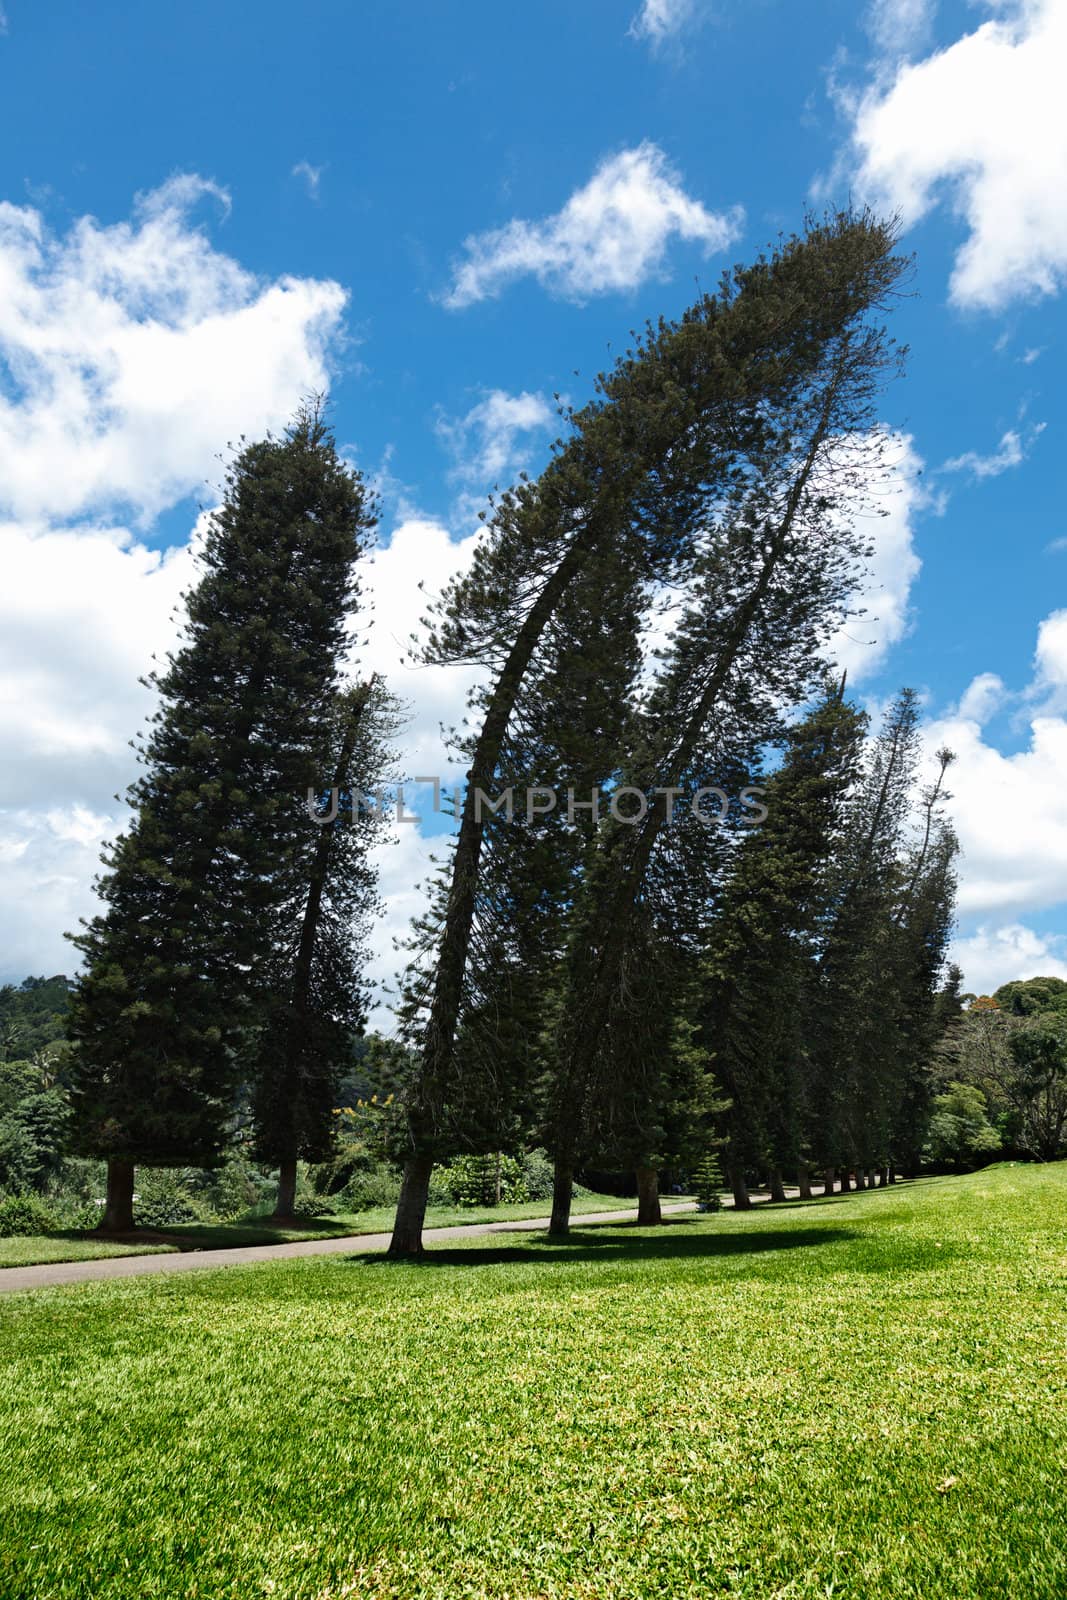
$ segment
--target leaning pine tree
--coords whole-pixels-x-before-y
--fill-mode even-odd
[[[105,906],[74,940],[86,958],[71,1009],[73,1102],[78,1149],[109,1164],[104,1230],[131,1229],[134,1166],[215,1163],[229,1138],[245,1040],[256,1021],[256,986],[271,953],[279,909],[293,894],[293,802],[327,767],[335,735],[335,698],[356,589],[353,572],[375,521],[363,480],[340,460],[318,403],[304,406],[285,435],[244,446],[228,472],[223,503],[211,519],[199,559],[200,579],[186,597],[187,620],[165,671],[149,679],[161,701],[139,754],[145,770],[128,792],[135,819],[104,856],[106,871],[96,886]]]
[[[418,1254],[430,1177],[455,1081],[455,1053],[471,947],[485,827],[477,793],[496,787],[511,721],[545,631],[572,585],[605,554],[640,570],[650,586],[691,581],[700,562],[709,510],[734,496],[781,433],[778,417],[793,416],[825,372],[829,351],[840,347],[841,333],[890,292],[899,277],[891,230],[870,216],[843,213],[784,243],[775,254],[727,276],[718,294],[706,296],[676,323],[660,323],[601,381],[599,397],[572,418],[573,434],[538,481],[503,497],[469,573],[448,591],[425,658],[437,662],[475,661],[488,674],[449,877],[431,981],[417,1036],[418,1064],[406,1091],[407,1163],[391,1248],[394,1254]]]

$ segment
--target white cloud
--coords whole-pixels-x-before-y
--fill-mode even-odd
[[[959,902],[961,915],[968,918],[1017,917],[1067,901],[1067,719],[1051,714],[1032,718],[1028,745],[1007,755],[985,741],[979,719],[990,708],[973,684],[962,699],[959,711],[926,724],[923,732],[930,752],[947,744],[959,757],[949,776],[953,796],[950,812],[960,838],[962,853]]]
[[[930,507],[929,497],[920,482],[922,463],[908,435],[886,435],[888,474],[860,505],[858,515],[873,549],[865,579],[853,601],[866,614],[850,618],[830,643],[828,652],[839,667],[847,669],[849,680],[856,684],[881,669],[891,647],[903,638],[910,627],[909,594],[922,565],[914,546],[915,518]]]
[[[972,450],[944,462],[943,471],[968,471],[977,481],[997,476],[1021,463],[1026,458],[1022,439],[1017,430],[1008,430],[1002,435],[998,448],[994,453],[984,456]]]
[[[955,941],[950,957],[963,969],[964,991],[979,994],[990,994],[1004,983],[1036,976],[1052,976],[1067,979],[1067,942],[1061,936],[1042,936],[1018,921],[998,926],[982,925],[974,933]]]
[[[490,391],[461,418],[440,417],[437,426],[438,434],[456,459],[452,478],[482,486],[512,481],[519,470],[529,466],[536,441],[560,425],[554,409],[542,395],[526,392],[513,395],[498,389]]]
[[[982,728],[1005,703],[1008,693],[1002,679],[996,674],[985,672],[974,678],[961,698],[956,714],[959,719],[975,723]]]
[[[865,23],[868,32],[877,49],[883,56],[894,58],[905,56],[922,43],[928,34],[933,13],[936,8],[936,0],[871,0]]]
[[[394,530],[388,544],[374,550],[363,570],[363,587],[374,612],[367,645],[357,652],[363,671],[380,671],[390,687],[412,710],[400,740],[401,760],[406,775],[440,775],[452,781],[456,775],[455,761],[447,752],[439,731],[442,724],[448,729],[461,720],[467,694],[477,675],[467,667],[417,666],[410,661],[411,641],[430,605],[452,576],[467,568],[479,536],[478,532],[456,542],[440,522],[410,516]]]
[[[669,40],[673,39],[695,18],[698,9],[696,0],[643,0],[640,10],[633,18],[628,31],[631,37],[647,42],[655,53]]]
[[[901,67],[890,82],[882,74],[849,104],[859,187],[874,200],[913,223],[945,199],[966,222],[969,236],[958,253],[951,281],[951,297],[963,307],[997,308],[1015,297],[1055,293],[1067,272],[1067,121],[1063,107],[1062,69],[1067,53],[1067,9],[1062,0],[1018,0],[945,49]]]
[[[500,293],[510,282],[531,275],[554,295],[580,302],[599,294],[632,290],[650,277],[662,275],[668,243],[675,237],[700,244],[706,255],[723,248],[739,235],[742,213],[738,207],[726,214],[710,212],[682,189],[680,179],[660,148],[648,142],[604,160],[586,185],[574,193],[559,212],[538,221],[515,219],[500,228],[469,237],[444,304],[455,310]]]
[[[61,935],[90,910],[100,840],[121,828],[126,816],[114,800],[136,772],[129,740],[143,724],[152,700],[137,679],[175,640],[174,608],[193,573],[191,544],[155,551],[125,523],[134,518],[142,529],[216,473],[216,455],[228,440],[281,427],[302,395],[326,385],[328,346],[338,338],[345,295],[337,284],[291,279],[263,283],[217,249],[189,216],[189,207],[208,198],[224,216],[230,199],[217,184],[186,173],[138,199],[132,220],[108,226],[86,217],[56,237],[33,208],[0,204],[0,637],[0,896],[5,906],[4,973],[71,970],[76,959]]]
[[[0,512],[25,521],[127,513],[143,524],[202,484],[220,447],[243,430],[254,436],[284,419],[302,394],[327,387],[326,348],[337,339],[346,294],[336,283],[290,278],[264,283],[217,249],[187,213],[205,195],[229,203],[217,184],[183,174],[138,201],[133,220],[105,226],[85,216],[60,237],[50,233],[37,210],[0,203],[0,348],[10,377],[0,388]]]
[[[317,167],[305,160],[301,160],[294,165],[291,170],[291,176],[302,179],[306,187],[309,197],[314,200],[318,199],[322,175],[325,169],[321,166]]]

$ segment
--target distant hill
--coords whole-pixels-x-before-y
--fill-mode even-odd
[[[18,1060],[30,1058],[37,1051],[65,1037],[72,981],[62,974],[51,977],[28,977],[19,985],[8,984],[0,987],[0,1059]]]

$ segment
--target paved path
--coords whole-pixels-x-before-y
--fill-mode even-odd
[[[86,1281],[244,1265],[305,1256],[384,1251],[390,1243],[390,1233],[377,1233],[257,1246],[144,1255],[133,1255],[0,1269],[0,1293],[79,1283]],[[545,1230],[548,1217],[426,1229],[423,1240],[429,1244],[499,1233]],[[588,1224],[633,1220],[636,1216],[636,1209],[574,1215],[571,1222],[576,1228]],[[663,1204],[663,1215],[694,1211],[695,1203]]]

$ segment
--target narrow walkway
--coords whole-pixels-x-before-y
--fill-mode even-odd
[[[134,1255],[0,1269],[0,1293],[66,1285],[87,1281],[245,1265],[303,1256],[385,1251],[390,1243],[390,1233],[376,1233],[269,1245],[146,1255]],[[548,1217],[426,1229],[423,1240],[431,1244],[496,1233],[545,1230]],[[578,1229],[590,1223],[605,1223],[634,1220],[637,1209],[575,1215],[571,1225]],[[694,1201],[662,1205],[664,1216],[695,1210]]]

